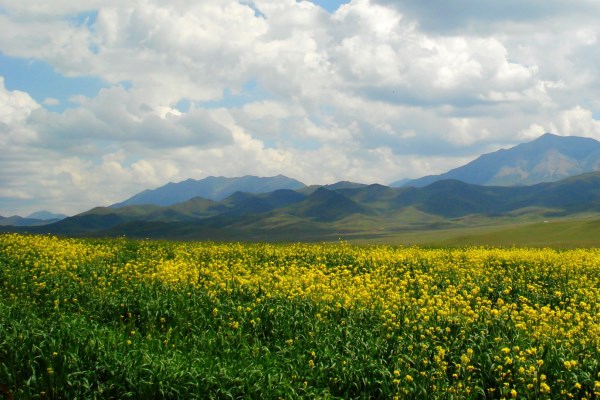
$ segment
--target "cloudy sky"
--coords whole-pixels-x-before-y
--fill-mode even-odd
[[[423,1],[403,0],[202,0],[0,0],[0,216],[25,215],[41,209],[73,215],[93,207],[121,201],[140,191],[191,178],[200,179],[209,176],[276,175],[280,173],[313,185],[345,180],[387,184],[398,179],[440,173],[463,164],[484,153],[526,142],[546,132],[600,138],[600,3],[596,0],[506,0],[502,1],[474,0]]]

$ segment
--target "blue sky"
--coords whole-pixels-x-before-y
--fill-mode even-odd
[[[334,12],[338,9],[340,5],[347,3],[347,1],[324,0],[320,0],[322,1],[314,1],[315,4],[317,4],[325,9],[330,12]]]
[[[463,164],[484,153],[534,139],[545,132],[600,138],[600,4],[592,1],[493,1],[455,0],[440,3],[391,0],[315,1],[278,0],[132,1],[126,4],[85,0],[26,1],[0,0],[0,147],[0,216],[23,215],[42,209],[69,214],[120,201],[140,191],[191,178],[200,179],[207,176],[286,175],[313,185],[345,180],[386,184],[400,179],[440,173]]]
[[[49,99],[58,99],[59,105],[46,105],[50,109],[57,111],[62,111],[72,105],[69,99],[73,96],[83,95],[89,97],[94,96],[101,88],[109,86],[99,78],[86,76],[68,77],[56,72],[50,64],[40,60],[10,57],[0,53],[0,75],[4,77],[5,88],[9,90],[18,90],[26,92],[40,104]]]

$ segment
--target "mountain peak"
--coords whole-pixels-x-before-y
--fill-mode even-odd
[[[239,177],[218,177],[210,176],[200,180],[189,179],[176,183],[172,182],[156,189],[143,191],[120,203],[115,204],[110,207],[122,207],[128,205],[152,204],[162,206],[167,206],[187,201],[195,197],[200,197],[216,201],[220,201],[237,192],[256,193],[265,193],[280,189],[289,189],[296,190],[306,187],[303,183],[294,179],[279,175],[272,177],[260,177],[249,175]]]
[[[600,170],[600,142],[590,138],[573,136],[562,136],[547,132],[533,141],[520,144],[508,149],[504,149],[482,155],[473,161],[469,163],[439,175],[428,176],[407,182],[403,186],[411,186],[422,187],[439,180],[448,179],[456,179],[467,183],[491,186],[520,186],[555,181],[578,174]]]
[[[58,214],[54,213],[44,210],[40,211],[39,211],[32,213],[25,218],[27,218],[43,220],[58,220],[66,218],[67,216],[63,214]]]

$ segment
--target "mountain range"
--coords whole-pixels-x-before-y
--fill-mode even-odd
[[[46,211],[39,211],[31,214],[26,217],[23,217],[15,215],[10,217],[6,217],[0,216],[0,226],[34,226],[51,224],[67,217],[66,215],[62,214],[56,214]]]
[[[393,232],[448,228],[510,220],[545,219],[550,217],[600,213],[600,143],[592,139],[546,134],[534,141],[485,155],[464,166],[440,175],[407,182],[401,188],[376,184],[368,185],[344,181],[324,186],[309,186],[281,175],[265,178],[246,176],[238,178],[211,177],[201,180],[189,180],[142,192],[120,203],[107,207],[97,207],[83,213],[43,226],[5,227],[1,229],[79,236],[126,236],[204,240],[241,240],[286,241],[335,239],[339,237],[375,237]],[[480,183],[497,182],[493,187]]]
[[[282,175],[278,175],[273,177],[265,177],[245,176],[236,178],[218,177],[211,176],[201,180],[188,179],[182,182],[176,183],[171,182],[159,188],[150,190],[145,190],[124,201],[110,206],[116,208],[130,205],[153,204],[163,206],[176,204],[190,199],[196,197],[202,197],[207,199],[219,201],[227,197],[236,192],[259,193],[265,193],[280,189],[289,189],[294,190],[304,188],[306,185],[294,179],[289,178]]]
[[[412,180],[404,179],[391,183],[389,187],[423,187],[437,181],[453,179],[472,184],[488,186],[521,186],[554,181],[589,172],[600,171],[600,142],[590,138],[571,136],[560,136],[550,133],[546,133],[535,140],[512,147],[485,154],[462,166],[438,175],[431,175]],[[197,197],[219,201],[238,191],[250,193],[265,193],[280,189],[300,190],[307,187],[303,182],[280,175],[272,177],[245,176],[236,178],[216,177],[211,176],[201,180],[190,179],[176,183],[171,182],[161,187],[141,192],[111,207],[123,207],[129,205],[151,204],[163,206],[176,204]],[[363,184],[343,181],[324,186],[329,189],[334,189],[367,186]]]
[[[439,175],[432,175],[412,180],[403,180],[392,183],[392,187],[409,186],[422,187],[434,182],[446,179],[455,179],[468,183],[491,186],[507,186],[530,185],[542,182],[549,182],[588,172],[600,171],[600,142],[590,138],[571,136],[559,136],[550,133],[546,133],[540,137],[530,142],[517,145],[509,149],[504,149],[491,153],[485,154],[463,166],[451,170]]]
[[[474,185],[455,180],[438,181],[422,188],[413,187],[393,188],[376,184],[350,188],[330,189],[324,187],[308,188],[298,191],[282,189],[260,194],[237,192],[218,202],[198,197],[170,206],[134,205],[117,208],[99,207],[49,225],[28,228],[29,232],[92,236],[118,236],[218,240],[315,240],[411,229],[434,229],[461,226],[470,221],[533,216],[539,218],[600,212],[600,172],[592,172],[557,181],[528,186],[508,187]]]

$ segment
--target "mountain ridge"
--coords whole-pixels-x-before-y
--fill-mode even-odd
[[[259,194],[237,192],[218,202],[197,197],[172,206],[132,205],[119,208],[99,207],[49,225],[28,228],[30,232],[83,236],[105,236],[124,235],[136,237],[178,238],[200,240],[208,239],[231,240],[318,240],[344,234],[364,234],[375,235],[382,230],[435,229],[457,226],[468,220],[510,219],[517,215],[530,215],[539,219],[587,212],[600,213],[600,172],[592,172],[556,181],[527,186],[491,186],[475,185],[452,179],[435,182],[423,188],[412,187],[394,188],[376,184],[349,188],[343,185],[338,189],[320,187],[310,193],[301,191],[283,190]]]
[[[64,218],[49,218],[51,219],[41,218],[23,217],[16,215],[12,215],[14,216],[6,217],[0,216],[0,226],[16,226],[21,227],[38,226],[51,224],[59,221]]]
[[[272,177],[259,177],[248,175],[230,178],[210,176],[201,180],[189,179],[177,183],[171,182],[155,189],[147,189],[121,202],[111,205],[112,209],[130,205],[151,204],[165,206],[181,203],[195,197],[202,197],[206,199],[218,201],[222,200],[236,192],[265,193],[280,189],[300,189],[307,186],[301,182],[280,174]]]
[[[303,182],[280,175],[269,177],[247,176],[232,178],[210,176],[201,180],[188,179],[177,183],[170,182],[158,188],[143,191],[120,203],[107,207],[98,207],[62,220],[42,220],[17,217],[0,217],[2,231],[30,227],[32,232],[46,232],[71,235],[113,235],[118,232],[139,236],[144,229],[154,235],[173,237],[218,234],[220,238],[247,237],[255,238],[259,233],[267,238],[288,237],[290,233],[305,230],[305,238],[335,232],[357,232],[361,230],[396,229],[451,226],[459,221],[468,219],[511,218],[515,215],[529,215],[548,216],[600,211],[600,142],[589,138],[559,136],[547,133],[532,141],[482,155],[471,162],[442,174],[420,178],[400,187],[342,181],[330,184],[306,186]],[[512,175],[524,178],[515,185],[506,185]],[[31,214],[40,217],[53,216],[48,211]],[[580,174],[581,169],[593,169]]]
[[[438,180],[455,179],[468,183],[490,186],[507,186],[530,185],[543,182],[550,182],[576,175],[600,170],[600,143],[592,138],[573,136],[561,136],[550,133],[546,133],[531,142],[522,143],[508,149],[503,149],[490,153],[483,154],[471,162],[438,175],[430,175],[407,181],[403,180],[392,183],[392,187],[408,186],[423,187]]]

